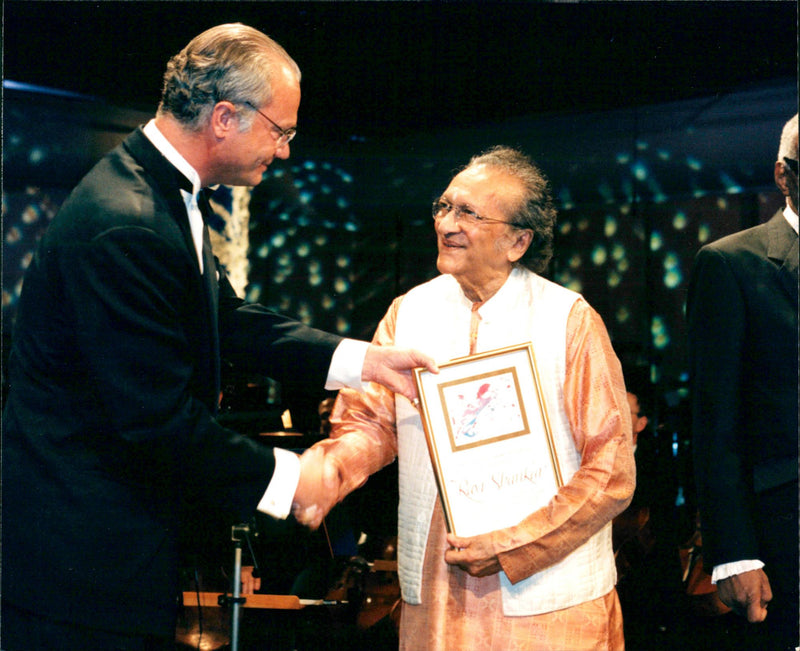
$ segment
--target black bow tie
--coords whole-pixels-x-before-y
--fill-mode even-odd
[[[201,188],[197,195],[194,195],[192,182],[180,172],[176,170],[176,176],[177,182],[180,188],[196,198],[198,202],[202,207],[203,200],[208,201],[214,193],[214,189],[207,187]]]
[[[186,176],[176,169],[175,171],[175,175],[179,188],[187,192],[191,195],[195,194],[193,193],[193,184]]]

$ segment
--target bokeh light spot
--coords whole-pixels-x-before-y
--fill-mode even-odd
[[[591,260],[595,266],[599,266],[605,263],[607,259],[607,252],[605,247],[601,245],[596,245],[593,249],[591,255]]]
[[[663,245],[663,237],[659,231],[654,230],[651,234],[650,241],[650,247],[651,251],[657,251],[661,249]]]

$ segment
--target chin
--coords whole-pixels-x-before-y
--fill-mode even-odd
[[[239,178],[236,183],[228,184],[233,186],[248,187],[254,187],[260,184],[264,178],[262,174],[254,175],[252,178]]]
[[[440,254],[437,260],[436,265],[439,272],[443,274],[452,274],[457,267],[449,261]]]

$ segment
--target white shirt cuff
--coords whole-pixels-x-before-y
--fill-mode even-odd
[[[278,519],[284,519],[290,514],[293,500],[300,478],[300,461],[297,455],[287,450],[274,447],[275,465],[274,473],[265,493],[256,509]]]
[[[362,382],[361,378],[363,370],[364,359],[370,344],[366,342],[344,338],[337,347],[333,354],[325,386],[325,390],[336,390],[346,387],[362,390],[366,390],[366,383]]]
[[[764,567],[764,563],[758,560],[742,560],[718,565],[713,568],[711,581],[714,585],[719,581],[744,572],[760,569]]]

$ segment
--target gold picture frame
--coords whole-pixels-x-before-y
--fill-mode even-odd
[[[414,369],[414,376],[420,399],[420,413],[448,531],[464,536],[474,535],[514,525],[549,501],[563,482],[532,345],[524,343],[456,359],[439,365],[440,373],[433,374],[422,368]]]

